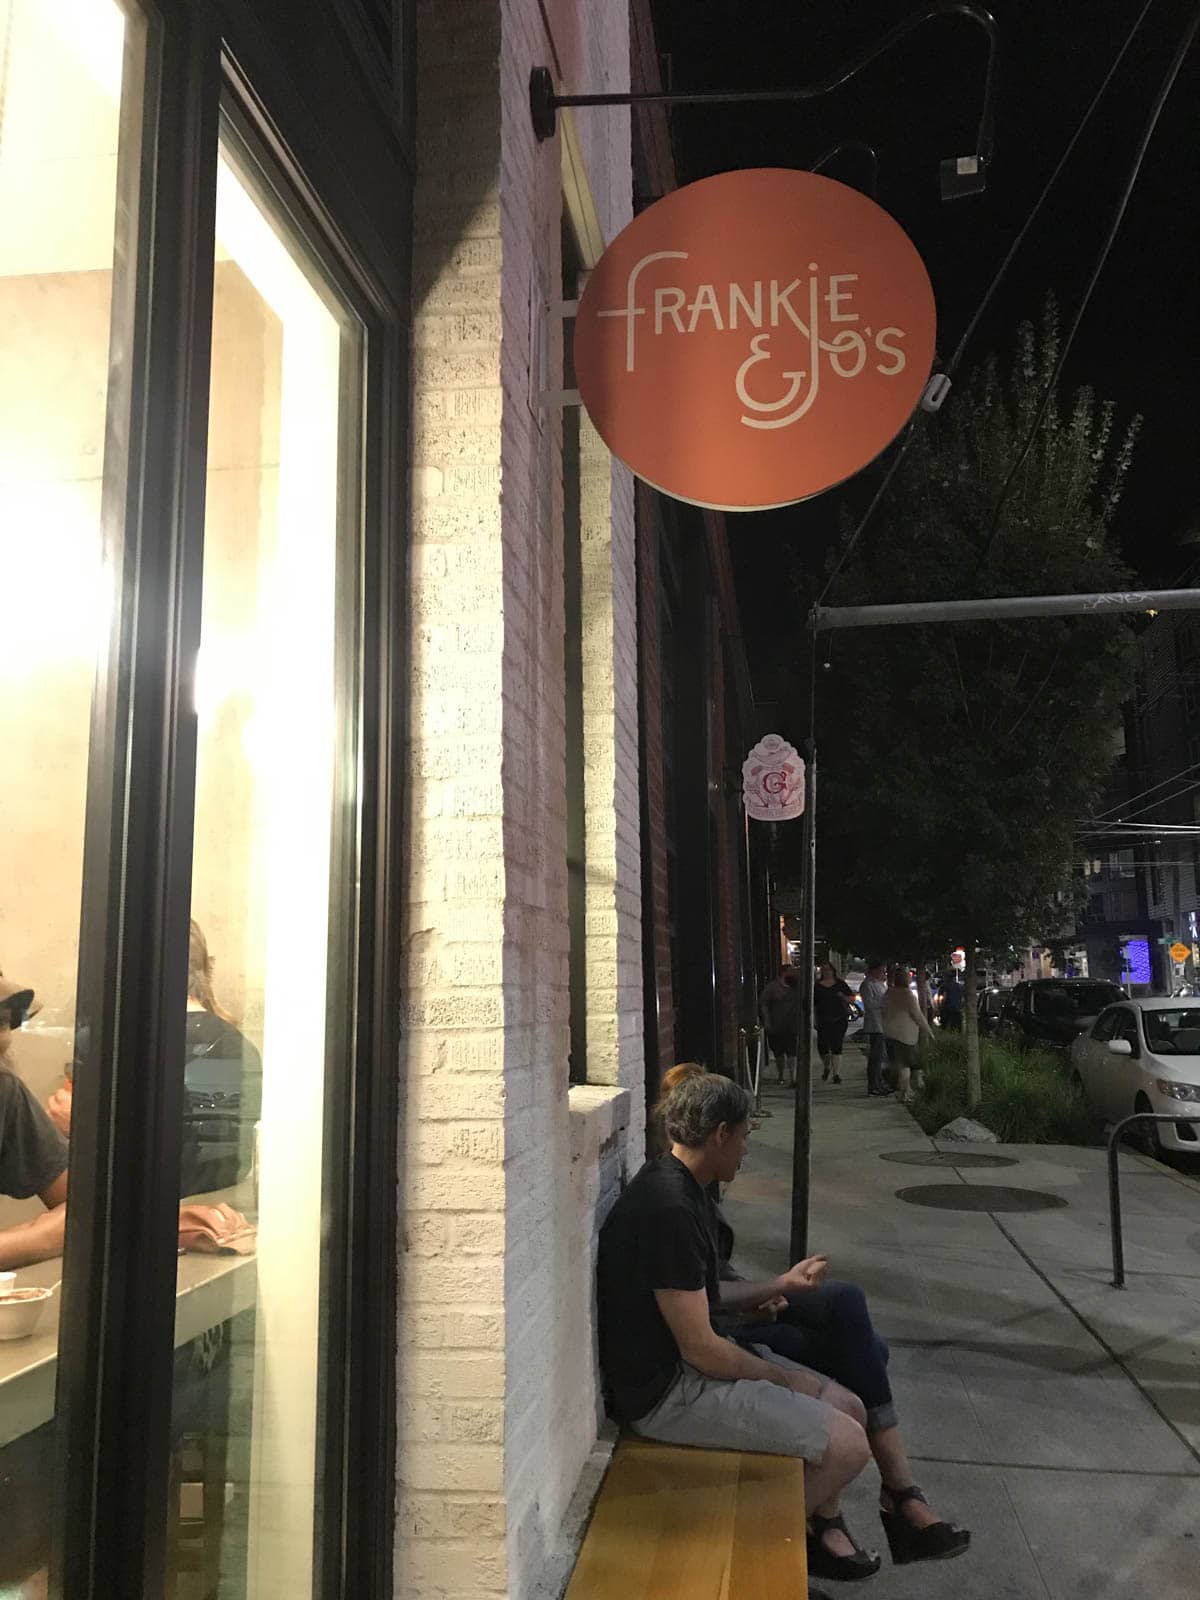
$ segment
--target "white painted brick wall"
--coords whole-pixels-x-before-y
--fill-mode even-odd
[[[531,405],[530,300],[558,293],[561,193],[557,146],[535,143],[526,110],[529,68],[557,62],[572,85],[628,86],[628,22],[620,0],[549,0],[545,21],[537,0],[425,0],[418,10],[418,164],[413,353],[412,650],[406,887],[406,1004],[402,1125],[397,1595],[436,1600],[491,1593],[525,1600],[554,1591],[563,1573],[563,1514],[597,1439],[593,1290],[595,1235],[626,1174],[639,1164],[642,1063],[633,486],[588,427],[584,429],[584,692],[590,1086],[567,1092],[568,974],[562,548],[561,418]],[[611,237],[630,212],[629,114],[602,110],[578,127],[602,229]]]

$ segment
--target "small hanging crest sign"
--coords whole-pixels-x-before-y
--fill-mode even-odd
[[[795,819],[803,813],[805,802],[805,763],[792,745],[776,734],[767,734],[751,751],[743,765],[743,789],[745,809],[748,816],[760,821],[775,822]]]

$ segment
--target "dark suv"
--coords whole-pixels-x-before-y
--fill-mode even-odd
[[[1007,994],[1001,1017],[1000,1035],[1017,1043],[1069,1046],[1078,1036],[1091,1028],[1102,1010],[1114,1002],[1127,998],[1120,986],[1100,980],[1049,978],[1020,982]]]

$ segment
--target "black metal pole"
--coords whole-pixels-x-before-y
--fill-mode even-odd
[[[743,1014],[748,1026],[757,1026],[759,989],[754,920],[754,891],[749,816],[743,795],[741,802],[744,839],[746,946],[743,967]]]
[[[1118,1166],[1119,1139],[1127,1124],[1128,1119],[1114,1127],[1108,1142],[1108,1171],[1111,1243],[1113,1268],[1112,1285],[1117,1288],[1125,1288],[1123,1243]]]
[[[1114,1126],[1108,1140],[1108,1174],[1111,1242],[1113,1269],[1112,1287],[1125,1289],[1124,1257],[1118,1162],[1119,1145],[1125,1130],[1134,1123],[1187,1122],[1193,1124],[1200,1122],[1200,1116],[1139,1112],[1126,1117]]]
[[[817,767],[815,743],[810,739],[804,748],[807,765],[804,821],[803,904],[800,968],[800,1005],[798,1010],[797,1065],[794,1096],[793,1169],[790,1259],[798,1261],[807,1257],[811,1169],[812,1084],[813,1067],[813,995],[815,939]]]

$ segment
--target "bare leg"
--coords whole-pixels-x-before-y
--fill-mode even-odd
[[[841,1079],[840,1073],[842,1057],[840,1053],[833,1053],[831,1058],[833,1082],[840,1083]]]
[[[820,1396],[835,1408],[830,1425],[829,1443],[821,1463],[805,1465],[805,1501],[810,1510],[823,1517],[837,1517],[839,1508],[839,1497],[842,1491],[862,1470],[870,1456],[870,1448],[862,1423],[866,1413],[857,1397],[835,1384],[829,1384]],[[832,1531],[823,1536],[825,1545],[833,1555],[853,1555],[855,1546],[840,1532]]]
[[[820,1054],[823,1067],[822,1079],[825,1080],[829,1077],[831,1066],[831,1052],[827,1051],[821,1051]]]
[[[868,1441],[880,1472],[882,1494],[890,1488],[899,1490],[910,1486],[916,1480],[897,1425],[868,1434]],[[923,1502],[911,1500],[904,1503],[902,1510],[907,1519],[917,1527],[924,1527],[940,1520],[937,1512]],[[890,1499],[884,1509],[891,1509]]]
[[[907,1065],[897,1065],[897,1095],[903,1101],[908,1101],[911,1097],[911,1068]]]

